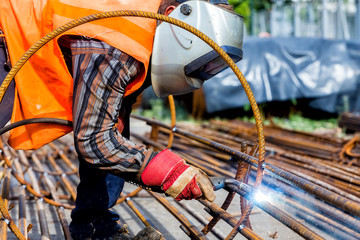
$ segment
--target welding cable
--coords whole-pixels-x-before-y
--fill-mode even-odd
[[[26,125],[30,124],[43,123],[48,123],[64,125],[68,126],[72,126],[72,122],[67,120],[52,118],[33,118],[31,119],[27,119],[23,120],[7,125],[4,127],[0,129],[0,135],[1,135],[17,127]],[[34,171],[44,174],[45,173],[51,175],[59,175],[63,174],[70,175],[76,174],[76,171],[72,171],[64,173],[58,174],[60,173],[51,172],[49,171],[47,172],[39,170],[40,169],[33,168]],[[31,167],[26,164],[22,163],[25,167]]]
[[[41,123],[51,123],[69,126],[72,126],[72,122],[67,120],[52,118],[34,118],[30,119],[27,119],[16,122],[8,125],[0,129],[0,135],[4,134],[4,133],[13,129],[17,127],[30,124]]]
[[[43,123],[62,124],[60,125],[72,126],[72,122],[67,120],[52,118],[34,118],[32,119],[28,119],[13,123],[8,125],[3,128],[0,129],[0,135],[1,135],[17,127],[30,124]],[[77,174],[77,170],[68,171],[68,172],[61,173],[50,171],[45,171],[38,169],[35,167],[31,166],[34,172],[36,172],[42,174],[46,174],[55,176],[68,175],[72,175]],[[27,164],[23,162],[21,164],[27,168],[31,167]]]
[[[65,32],[80,25],[93,21],[108,18],[125,16],[128,17],[142,17],[154,19],[172,24],[182,28],[197,36],[215,50],[226,62],[233,71],[242,85],[250,103],[254,115],[257,132],[259,151],[257,174],[254,185],[254,190],[260,186],[264,173],[265,151],[265,141],[262,117],[254,96],[248,83],[240,70],[228,54],[217,44],[213,40],[197,29],[177,19],[167,16],[155,13],[140,11],[123,10],[119,11],[102,12],[76,19],[64,25],[57,28],[53,31],[49,33],[33,45],[28,50],[14,65],[4,80],[0,87],[0,104],[10,83],[20,69],[32,55],[36,53],[39,49],[51,40]],[[239,225],[249,217],[252,208],[251,204],[248,205],[246,214],[243,214],[237,225]]]

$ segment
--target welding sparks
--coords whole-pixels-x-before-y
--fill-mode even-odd
[[[265,202],[270,202],[271,198],[270,195],[264,194],[263,192],[259,191],[257,191],[254,195],[254,197],[253,197],[256,202],[262,202],[267,201]]]

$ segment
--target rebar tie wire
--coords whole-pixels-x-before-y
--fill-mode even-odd
[[[235,63],[223,49],[209,37],[197,29],[177,19],[160,14],[142,11],[125,10],[113,11],[98,13],[73,20],[66,24],[57,28],[42,38],[27,50],[22,56],[14,65],[9,72],[0,87],[0,104],[10,83],[21,68],[28,60],[33,55],[48,42],[56,37],[69,30],[83,24],[97,20],[116,17],[141,17],[154,19],[170,23],[188,31],[195,35],[205,42],[217,52],[226,62],[233,71],[242,85],[248,98],[254,115],[257,132],[259,150],[258,157],[258,166],[256,179],[254,185],[254,192],[260,186],[264,172],[264,168],[263,164],[265,161],[265,139],[262,118],[257,104],[255,98],[249,85],[242,73]],[[252,209],[252,204],[249,204],[236,226],[237,229],[248,217]]]

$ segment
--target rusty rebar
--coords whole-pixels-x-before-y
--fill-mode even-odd
[[[336,238],[347,239],[355,238],[360,234],[355,231],[359,230],[359,221],[354,214],[337,209],[335,204],[330,203],[328,204],[316,199],[317,195],[305,190],[308,194],[301,192],[297,185],[288,181],[279,175],[268,170],[269,166],[278,168],[282,171],[289,172],[291,176],[295,176],[294,180],[298,179],[305,179],[315,185],[319,185],[323,181],[327,180],[327,185],[323,183],[321,189],[333,187],[333,191],[346,198],[352,198],[351,200],[356,201],[356,192],[358,188],[354,185],[346,182],[351,180],[351,176],[356,176],[357,168],[349,168],[348,166],[340,164],[338,169],[335,161],[333,162],[320,160],[316,158],[300,156],[299,153],[292,152],[276,147],[271,146],[267,148],[270,154],[267,159],[274,162],[265,166],[267,175],[263,179],[263,187],[269,187],[271,191],[278,191],[283,192],[284,196],[279,196],[277,200],[289,206],[292,214],[305,220],[322,231],[329,233],[333,227]],[[192,140],[183,140],[188,138],[179,134],[181,128],[177,127],[174,132],[176,135],[171,149],[175,151],[190,163],[205,170],[212,175],[220,175],[235,178],[236,172],[236,164],[240,163],[245,166],[251,167],[251,176],[250,181],[252,181],[256,175],[256,157],[241,148],[241,152],[250,156],[248,163],[235,155],[230,154],[226,151],[219,151],[218,149],[200,142],[196,143]],[[64,175],[68,171],[64,168],[71,168],[67,163],[65,167],[60,168],[54,172],[50,171],[41,170],[33,164],[28,165],[21,160],[23,174],[36,171],[39,175],[49,173],[47,177],[57,179]],[[233,135],[211,134],[210,129],[204,136],[211,136],[206,138],[235,150],[242,139],[235,137],[237,142],[232,144],[230,141]],[[155,124],[151,124],[157,128],[155,137],[157,141],[150,142],[145,138],[139,139],[160,149],[166,147],[166,137],[170,132],[170,128],[165,130]],[[326,177],[322,174],[310,170],[315,170],[314,166],[318,166],[325,169],[327,168],[336,171],[338,175],[343,173],[342,180],[335,178],[336,174]],[[51,147],[54,151],[49,153],[54,161],[54,157],[61,157],[59,153],[64,154],[65,158],[72,162],[75,158],[71,159],[65,153],[65,148],[69,151],[71,147],[60,148],[56,144],[55,147]],[[235,231],[248,231],[247,239],[259,239],[261,238],[243,224]],[[7,160],[10,166],[15,167],[14,172],[21,178],[21,173],[15,165],[15,157]],[[224,215],[230,216],[233,228],[238,221],[235,217],[223,210]],[[280,169],[280,163],[273,160],[286,158],[281,164],[287,164],[287,169]],[[50,198],[52,197],[51,193],[43,189],[38,189],[38,193],[45,195]],[[9,148],[8,155],[20,154],[21,151],[15,151]],[[42,165],[50,164],[49,167],[54,169],[50,159],[46,162],[42,161]],[[39,156],[46,157],[44,150],[35,153]],[[189,236],[193,236],[186,226],[182,227]],[[269,210],[277,214],[277,209],[272,205]],[[140,191],[140,189],[129,194],[133,197]],[[244,196],[251,196],[252,190],[249,193],[243,192]],[[245,140],[251,146],[256,146],[256,144]],[[213,210],[211,210],[212,217],[217,217]],[[126,200],[125,196],[118,201],[121,202]],[[27,186],[28,182],[18,182]],[[35,195],[35,200],[37,195],[31,194],[31,200]],[[63,189],[69,193],[68,187]],[[60,202],[60,195],[58,194],[58,202]],[[275,188],[271,183],[277,184]],[[298,231],[303,230],[297,226]],[[46,177],[41,177],[44,182]],[[201,133],[205,133],[199,127]],[[322,171],[325,175],[328,171]],[[215,206],[221,210],[221,208],[215,204]],[[194,148],[204,148],[198,150]],[[26,156],[31,156],[27,152]],[[246,177],[242,177],[245,182]],[[5,231],[8,229],[5,225]],[[245,170],[242,165],[241,169]],[[232,157],[229,162],[230,155]],[[344,189],[341,193],[340,189]],[[290,228],[296,232],[291,226]],[[344,232],[340,232],[343,228]]]
[[[8,211],[9,204],[8,197],[9,199],[10,181],[11,173],[12,171],[5,166],[4,169],[4,175],[5,177],[1,196],[0,197],[0,211],[2,216],[1,223],[1,231],[5,238],[6,238],[7,235],[6,230],[8,226],[10,230],[11,230],[18,239],[22,240],[27,239],[24,235],[16,225],[11,217],[10,213]],[[5,158],[9,157],[9,152],[7,151],[3,148],[2,150],[4,154],[3,159],[5,162]]]
[[[26,186],[27,191],[39,198],[52,205],[69,209],[73,209],[74,207],[70,205],[66,204],[63,204],[52,200],[46,197],[40,193],[40,188],[39,191],[37,191],[33,188],[31,184],[26,181],[25,179],[21,178],[17,172],[15,171],[11,171],[12,174],[20,184]],[[11,162],[8,158],[7,156],[4,157],[5,162],[8,167],[12,167],[12,163]],[[9,147],[4,147],[4,149],[3,149],[6,155],[6,153],[6,152]]]
[[[324,176],[315,172],[310,171],[305,168],[299,167],[282,162],[278,161],[274,161],[272,157],[269,157],[269,163],[274,163],[275,164],[282,169],[291,172],[304,179],[333,192],[335,192],[344,197],[360,204],[359,194],[360,194],[359,192],[353,191],[348,187],[342,187],[338,185],[334,184],[334,179],[327,176]]]
[[[121,203],[125,201],[126,201],[127,198],[130,198],[137,195],[141,190],[144,190],[141,188],[136,188],[134,191],[125,195],[123,195],[117,200],[116,205]]]
[[[59,174],[61,180],[65,187],[69,192],[73,200],[75,201],[76,197],[76,187],[71,183],[73,182],[69,181],[66,174],[60,174],[63,173],[63,172],[56,162],[54,158],[51,154],[48,154],[47,156],[47,160],[48,160],[51,166],[55,171],[55,172]]]
[[[290,182],[296,186],[322,199],[327,202],[332,204],[348,212],[357,216],[360,216],[360,204],[343,197],[338,194],[321,187],[306,180],[298,177],[288,172],[270,164],[266,163],[263,166],[267,172],[272,174],[282,179]],[[256,167],[258,166],[256,158],[248,155],[224,145],[186,131],[176,128],[172,130],[178,134],[202,143],[215,149],[233,156],[233,161],[237,162],[240,160],[245,162],[251,165]],[[134,117],[152,124],[156,124],[164,128],[169,129],[171,128],[167,125],[158,121],[137,116]]]
[[[217,205],[208,201],[200,199],[199,202],[201,203],[209,209],[211,214],[213,214],[216,216],[218,216],[226,222],[233,227],[235,227],[235,226],[238,221],[237,219],[223,209]],[[263,239],[250,229],[244,225],[242,225],[236,230],[248,239],[253,240],[259,240]]]
[[[197,211],[186,204],[184,202],[180,201],[176,201],[176,203],[182,207],[184,209],[192,216],[200,222],[201,224],[206,225],[208,223],[206,219],[200,215]],[[213,234],[219,239],[224,239],[225,237],[225,235],[217,229],[212,228],[210,231]],[[203,232],[204,231],[201,231],[205,234],[207,234]]]
[[[237,180],[241,180],[245,178],[247,173],[249,169],[247,163],[239,161],[237,171],[235,175],[235,179]],[[202,231],[206,235],[217,223],[220,220],[220,216],[215,216],[204,228]],[[229,192],[223,203],[221,207],[224,211],[226,211],[230,205],[235,195],[235,192]],[[241,145],[241,152],[246,153],[247,151],[247,146],[244,142]],[[241,198],[241,210],[244,214],[245,208],[243,200],[243,198]],[[250,221],[246,219],[245,226],[246,226],[251,228]],[[256,153],[254,149],[253,154]],[[233,226],[234,228],[237,226]]]
[[[56,207],[56,210],[62,227],[65,239],[72,239],[70,234],[69,227],[68,223],[65,216],[64,208],[60,207]],[[48,175],[44,174],[43,176],[46,184],[47,185],[49,189],[53,199],[58,202],[60,201],[55,185]],[[40,161],[35,154],[32,154],[31,158],[35,165],[42,170],[44,170],[42,165],[40,162]]]
[[[155,224],[152,223],[144,214],[139,207],[137,207],[135,203],[132,201],[130,197],[126,197],[125,200],[125,202],[136,215],[142,222],[146,227],[151,226],[155,228],[156,228]],[[125,196],[122,192],[121,197],[123,198]]]
[[[254,195],[252,188],[248,185],[244,183],[240,182],[236,180],[231,180],[226,183],[226,188],[231,191],[234,191],[246,198],[254,204],[269,214],[300,235],[306,239],[310,239],[323,240],[323,238],[299,222],[294,219],[290,216],[273,205],[265,200],[255,200]]]
[[[6,240],[7,238],[7,232],[8,224],[7,224],[9,220],[5,219],[4,215],[2,213],[4,211],[7,209],[8,209],[9,203],[8,199],[9,197],[10,179],[11,175],[10,171],[6,165],[5,164],[2,177],[3,179],[3,186],[1,194],[1,201],[3,201],[3,204],[5,209],[1,211],[1,214],[0,215],[2,220],[0,222],[0,239],[2,240]]]
[[[345,213],[337,208],[327,204],[325,204],[320,200],[317,199],[313,196],[305,193],[301,190],[294,188],[293,186],[273,178],[266,175],[264,178],[264,184],[268,186],[277,192],[280,191],[286,196],[290,197],[296,201],[303,203],[304,206],[309,206],[316,210],[320,213],[329,217],[342,224],[351,228],[355,231],[360,232],[360,221],[354,217]]]
[[[26,239],[27,237],[27,229],[26,214],[25,193],[26,195],[24,186],[19,186],[18,192],[19,194],[19,205],[18,209],[19,215],[19,222],[18,226],[20,231],[24,236]],[[20,177],[24,178],[22,169],[18,158],[15,158],[13,163],[17,172],[19,172]]]
[[[304,226],[298,223],[289,216],[279,210],[275,207],[271,205],[267,205],[266,208],[268,213],[269,212],[273,217],[280,216],[280,221],[281,221],[292,229],[300,234],[303,234],[305,237],[312,236],[313,233],[316,237],[319,237]],[[234,237],[235,235],[234,231],[231,232],[228,237],[230,239]],[[238,227],[236,224],[234,228],[235,229],[239,228]],[[239,222],[241,223],[241,221],[239,221],[238,220],[238,225],[240,225]],[[160,147],[162,146],[157,143],[159,146]],[[141,139],[145,140],[144,137]],[[242,219],[246,219],[245,217]],[[317,239],[321,239],[321,236],[320,238]]]
[[[45,213],[45,209],[44,202],[43,198],[39,197],[41,198],[36,198],[35,203],[36,201],[36,208],[39,220],[40,228],[42,239],[50,239],[50,234],[48,224],[47,217]],[[32,168],[27,169],[27,173],[29,177],[35,192],[40,192],[40,187],[38,181],[38,179],[32,169]],[[19,151],[19,157],[26,163],[28,163],[27,158],[25,155],[24,151]]]
[[[188,232],[184,232],[188,234],[191,239],[195,239],[204,240],[209,239],[195,226],[177,209],[172,205],[165,198],[160,196],[160,194],[152,192],[149,192],[153,197],[171,213],[185,228]]]
[[[334,220],[325,216],[306,207],[294,201],[292,201],[286,198],[281,198],[281,202],[293,207],[293,208],[297,209],[296,214],[306,221],[310,221],[313,225],[317,226],[320,224],[322,225],[321,228],[327,230],[330,235],[334,236],[338,239],[348,239],[346,240],[355,239],[360,239],[360,234],[349,228],[347,228],[351,226],[341,224]]]
[[[290,182],[296,186],[318,197],[327,202],[336,206],[345,211],[360,217],[360,204],[348,199],[343,197],[338,194],[321,187],[306,180],[300,178],[288,172],[267,163],[265,167],[267,171],[275,176],[280,177]]]
[[[157,141],[156,144],[159,146],[157,147],[161,147],[161,146]],[[182,147],[184,151],[188,150],[184,148],[184,146]],[[145,140],[146,141],[146,139],[143,138],[145,137],[142,137],[143,142]]]

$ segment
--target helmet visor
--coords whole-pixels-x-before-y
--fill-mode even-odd
[[[218,55],[218,53],[214,50],[205,54],[188,64],[184,67],[185,75],[189,77],[197,78],[203,81],[207,80],[211,78],[229,66],[224,59]],[[234,62],[241,61],[243,54],[243,50],[235,47],[227,46],[222,46],[222,49],[231,57]]]

